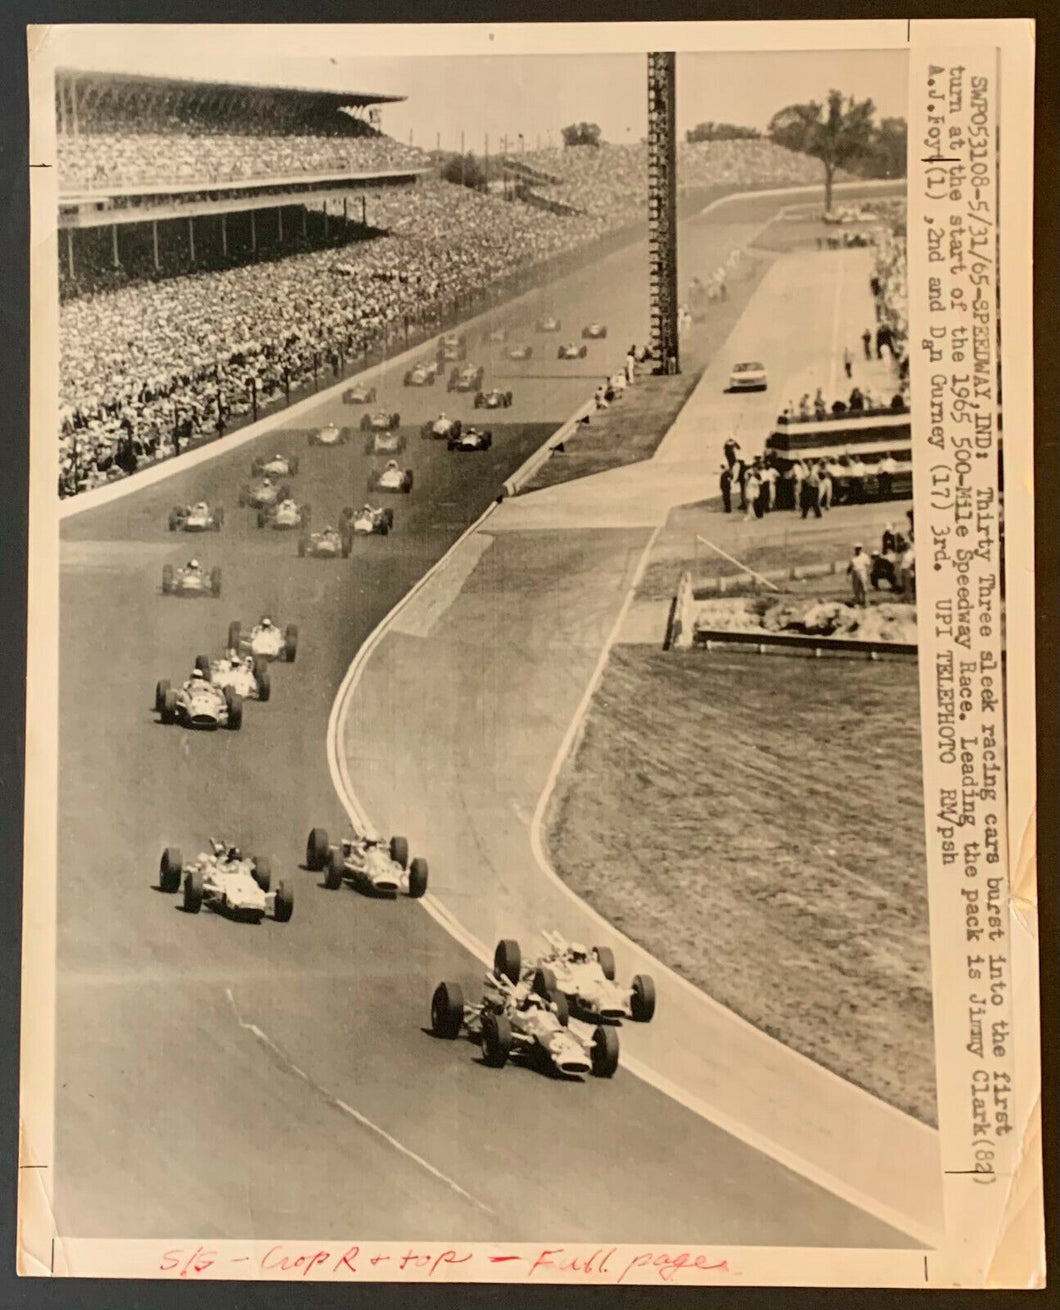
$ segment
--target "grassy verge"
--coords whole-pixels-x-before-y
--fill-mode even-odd
[[[916,666],[816,662],[811,674],[793,660],[786,678],[773,661],[742,654],[667,653],[619,645],[613,651],[577,751],[567,762],[549,810],[548,841],[554,866],[577,893],[630,936],[706,992],[779,1040],[925,1122],[935,1122],[934,1062]]]

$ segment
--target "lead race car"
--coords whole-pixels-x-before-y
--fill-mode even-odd
[[[295,662],[298,645],[298,626],[290,623],[282,630],[265,614],[248,634],[244,634],[239,620],[230,621],[228,632],[227,649],[243,655],[248,654],[269,661]]]
[[[180,848],[168,847],[163,851],[160,862],[159,887],[164,892],[172,894],[179,890],[183,880],[185,913],[197,914],[203,905],[232,918],[258,923],[269,914],[278,922],[289,922],[293,912],[293,887],[281,879],[272,890],[270,861],[262,856],[244,858],[238,847],[222,840],[210,839],[210,850],[199,854],[193,862],[185,868]]]
[[[607,326],[599,321],[593,321],[585,326],[582,331],[582,338],[588,340],[599,340],[606,339],[607,335]]]
[[[348,531],[340,531],[329,525],[321,531],[303,535],[298,539],[298,557],[333,558],[348,558],[351,552],[352,542],[352,534]]]
[[[434,386],[439,370],[439,366],[436,360],[421,361],[413,365],[404,375],[404,386],[411,387]]]
[[[375,404],[377,396],[376,387],[361,383],[348,387],[342,394],[342,400],[344,404]]]
[[[479,429],[473,426],[464,427],[458,434],[451,434],[447,441],[447,447],[449,451],[469,452],[489,450],[492,445],[492,432]]]
[[[306,504],[300,505],[288,496],[273,505],[259,508],[257,514],[257,525],[259,529],[269,528],[279,531],[284,531],[296,529],[308,530],[311,520],[311,507]]]
[[[407,839],[402,836],[392,836],[388,844],[375,834],[345,837],[337,844],[331,844],[326,829],[314,827],[307,838],[306,867],[313,872],[324,871],[326,888],[333,890],[340,888],[345,881],[364,894],[394,898],[402,891],[415,900],[425,894],[428,882],[428,863],[422,856],[410,859]]]
[[[363,414],[360,421],[360,429],[365,432],[386,432],[396,430],[400,425],[400,414],[395,411],[377,410]]]
[[[504,391],[494,388],[485,392],[478,392],[474,399],[474,407],[490,409],[507,408],[511,406],[513,399],[513,394],[510,390]]]
[[[451,392],[465,393],[481,391],[484,379],[484,367],[473,363],[466,363],[452,370],[447,383],[447,390]]]
[[[162,594],[167,595],[175,595],[187,597],[200,597],[204,596],[216,598],[221,595],[222,572],[220,567],[216,566],[208,570],[195,559],[191,559],[184,567],[175,567],[171,564],[164,565],[162,572]]]
[[[239,506],[259,509],[272,507],[289,498],[291,494],[290,487],[285,483],[275,481],[267,473],[252,483],[246,483],[241,486],[238,497]]]
[[[200,667],[196,667],[195,673],[178,689],[172,688],[168,680],[162,679],[156,684],[155,707],[163,724],[178,724],[185,727],[208,730],[223,728],[237,730],[242,727],[243,705],[242,698],[231,688],[214,686]]]
[[[382,454],[398,454],[405,450],[407,442],[406,435],[394,429],[380,430],[376,429],[367,432],[364,444],[364,451],[365,455]]]
[[[653,978],[645,973],[634,976],[627,988],[615,983],[615,963],[613,951],[607,946],[596,946],[590,949],[579,943],[567,941],[556,932],[543,932],[548,949],[533,961],[523,962],[518,942],[510,940],[499,942],[495,954],[495,969],[514,982],[529,982],[536,992],[546,996],[559,991],[564,995],[573,1013],[605,1022],[617,1022],[628,1016],[637,1022],[649,1022],[655,1013],[656,993]]]
[[[533,349],[532,345],[526,344],[520,344],[511,347],[505,352],[508,359],[514,361],[528,360],[532,358],[533,354]]]
[[[449,439],[454,436],[459,437],[463,426],[460,418],[452,419],[443,412],[436,419],[425,422],[421,429],[421,438],[426,439]]]
[[[252,475],[257,476],[267,475],[272,478],[279,478],[297,475],[299,470],[299,461],[297,457],[280,454],[276,454],[270,458],[260,456],[255,458],[252,463]]]
[[[393,510],[389,508],[374,507],[366,503],[360,510],[344,509],[341,522],[341,530],[352,535],[387,535],[393,529],[394,519]]]
[[[616,1028],[598,1024],[586,1034],[571,1027],[566,999],[558,992],[546,997],[535,992],[527,982],[513,982],[502,973],[486,973],[483,999],[478,1004],[465,1004],[461,987],[453,982],[440,982],[432,997],[430,1012],[432,1032],[438,1037],[454,1040],[463,1032],[480,1042],[485,1065],[500,1069],[515,1055],[526,1062],[566,1078],[578,1078],[590,1073],[597,1077],[612,1078],[619,1063],[619,1040]]]
[[[535,329],[539,332],[549,333],[558,332],[561,327],[560,321],[553,315],[548,315],[537,320]]]
[[[578,345],[572,341],[559,347],[557,353],[557,358],[561,360],[570,360],[583,358],[587,357],[588,349],[585,344]]]
[[[230,648],[224,656],[212,659],[202,656],[196,657],[196,665],[214,686],[221,689],[230,688],[244,700],[252,699],[265,703],[271,699],[271,679],[267,660],[261,656],[247,655],[241,656],[237,648]]]
[[[340,427],[335,424],[330,424],[321,428],[310,431],[308,435],[308,445],[332,447],[346,444],[350,441],[351,431],[348,427]]]
[[[367,480],[367,491],[369,495],[376,491],[407,494],[412,491],[414,477],[412,468],[402,468],[396,460],[390,459],[382,470],[372,469]]]
[[[224,521],[224,508],[219,506],[212,509],[204,500],[184,507],[176,506],[171,509],[168,520],[169,531],[182,531],[191,533],[210,531],[220,531]]]

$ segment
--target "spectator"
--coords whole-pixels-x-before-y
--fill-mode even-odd
[[[811,508],[817,520],[822,517],[820,498],[820,482],[815,466],[811,465],[801,483],[800,492],[800,501],[801,517],[805,520]]]
[[[854,547],[853,554],[847,566],[847,572],[851,580],[854,605],[862,607],[867,607],[867,589],[869,582],[871,565],[869,557],[864,552],[861,544],[857,543]]]
[[[872,356],[872,329],[866,328],[862,335],[862,340],[864,351],[864,356],[866,360],[871,360]]]
[[[732,512],[732,473],[729,464],[721,464],[720,469],[720,487],[724,511],[727,515]]]

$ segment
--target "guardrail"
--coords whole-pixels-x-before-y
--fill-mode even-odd
[[[546,442],[525,461],[503,484],[503,496],[515,496],[521,484],[527,481],[547,460],[584,419],[595,410],[594,400],[589,400],[577,409],[573,415],[565,421],[563,425],[550,435]]]
[[[708,650],[736,646],[750,649],[759,654],[797,654],[814,658],[829,656],[857,656],[870,661],[894,658],[905,659],[918,657],[918,645],[914,643],[885,642],[844,638],[825,638],[806,635],[752,632],[720,629],[699,629],[693,632],[692,645]]]

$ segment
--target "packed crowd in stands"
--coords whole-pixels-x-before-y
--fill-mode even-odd
[[[719,483],[724,513],[743,512],[747,518],[759,518],[778,510],[794,510],[806,518],[812,513],[817,519],[834,506],[889,499],[905,490],[912,473],[911,457],[896,459],[891,450],[864,460],[855,452],[840,452],[823,459],[806,459],[770,451],[745,460],[736,439],[731,438],[724,444],[725,462],[721,465]]]

